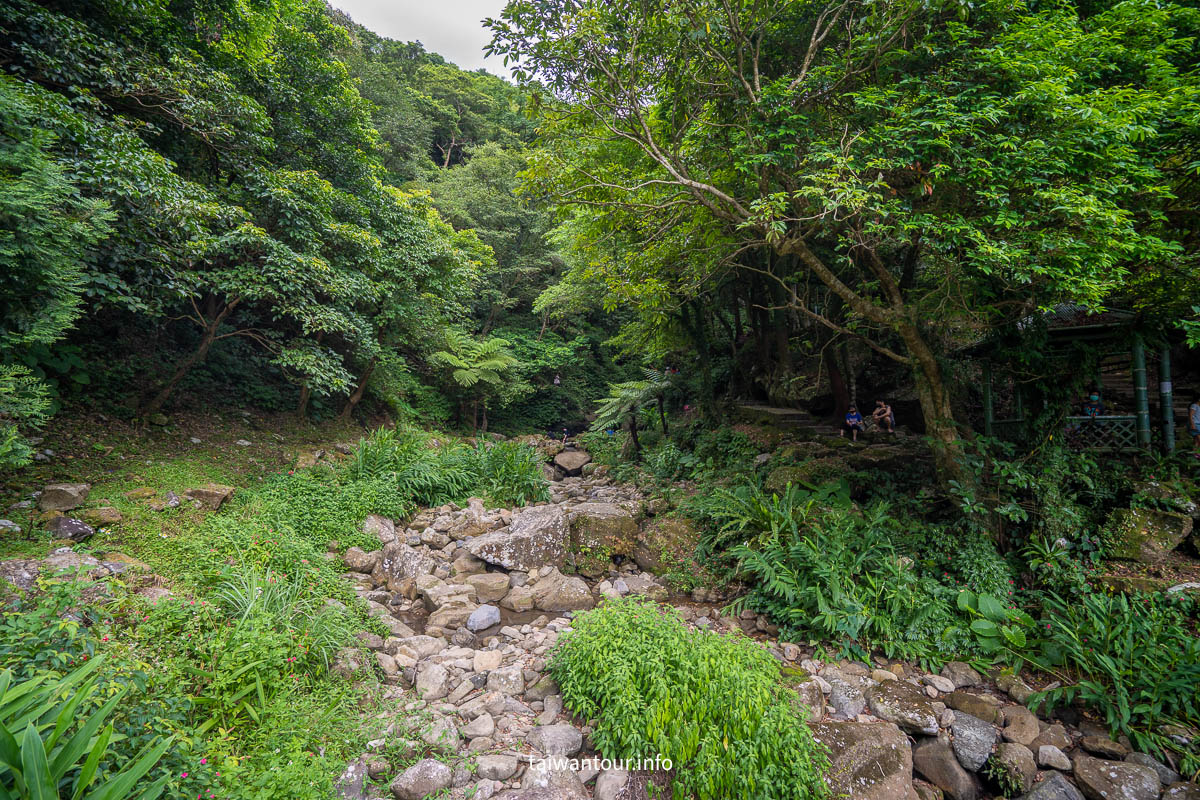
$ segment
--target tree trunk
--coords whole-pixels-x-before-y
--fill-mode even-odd
[[[372,358],[344,407],[340,415],[341,419],[349,419],[358,403],[360,402],[365,393],[365,389],[372,374],[377,365],[378,359]]]
[[[665,414],[664,401],[663,397],[657,397],[657,405],[660,416],[660,419],[662,428],[662,432],[665,437],[668,433],[668,426]]]
[[[478,433],[479,426],[478,422],[479,418],[479,400],[477,395],[474,399],[472,409],[472,414],[473,436]]]
[[[641,449],[640,442],[638,434],[637,412],[635,408],[630,414],[629,421],[629,425],[633,457],[633,461],[639,461]]]
[[[196,350],[178,364],[172,376],[168,382],[148,404],[143,408],[143,416],[159,412],[177,387],[179,383],[194,366],[205,359],[210,348],[216,337],[217,331],[237,304],[236,300],[225,305],[222,309],[204,329],[204,333],[200,344]]]
[[[906,323],[899,327],[898,332],[913,360],[913,373],[927,434],[931,442],[935,465],[943,479],[956,479],[962,482],[965,476],[961,462],[962,448],[957,426],[954,420],[950,395],[944,381],[940,364],[914,324]]]
[[[301,418],[305,416],[311,395],[311,390],[308,384],[304,384],[301,388],[300,396],[296,411],[296,415]]]
[[[485,400],[482,405],[482,422],[480,430],[482,434],[486,434],[488,430],[487,401]]]

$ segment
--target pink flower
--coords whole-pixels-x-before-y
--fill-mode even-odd
[[[204,765],[207,763],[207,759],[205,758],[201,758],[199,763],[202,765]]]
[[[181,775],[182,778],[185,778],[189,775],[188,774],[187,772],[183,772]]]

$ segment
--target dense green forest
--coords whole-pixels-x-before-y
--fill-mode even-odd
[[[0,517],[0,798],[471,798],[980,800],[984,798],[1190,800],[1200,797],[1200,122],[1200,7],[1185,0],[965,3],[916,0],[513,0],[483,23],[506,77],[462,69],[420,44],[372,32],[323,0],[0,0]],[[653,762],[653,766],[555,767],[562,755]]]

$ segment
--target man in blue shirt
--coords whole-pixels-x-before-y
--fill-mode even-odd
[[[850,432],[852,436],[852,441],[857,441],[857,433],[863,430],[863,417],[858,411],[855,405],[851,404],[845,417],[845,420],[839,432],[839,436],[844,436],[846,432]]]

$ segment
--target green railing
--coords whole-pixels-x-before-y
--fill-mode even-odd
[[[1064,421],[1064,435],[1069,445],[1077,449],[1119,451],[1139,449],[1137,433],[1137,419],[1135,415],[1102,415],[1100,416],[1067,416]]]

